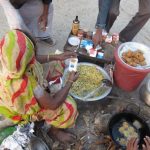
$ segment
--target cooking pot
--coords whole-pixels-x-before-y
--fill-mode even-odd
[[[146,136],[150,136],[150,131],[149,127],[146,122],[146,121],[142,119],[142,117],[138,116],[140,115],[133,112],[125,111],[124,112],[118,113],[112,116],[108,124],[108,127],[109,133],[112,139],[115,143],[117,147],[122,149],[125,150],[126,148],[126,146],[122,146],[117,140],[117,138],[120,138],[120,135],[118,135],[118,128],[119,130],[118,125],[119,123],[124,120],[125,121],[131,125],[133,125],[133,126],[137,132],[139,139],[139,148],[142,148],[142,144],[146,144],[144,142],[144,137]],[[138,129],[134,124],[135,120],[137,122],[139,122],[140,126]]]

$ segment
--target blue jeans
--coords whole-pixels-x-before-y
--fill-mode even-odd
[[[150,0],[138,0],[139,2],[139,9],[135,16],[132,19],[129,23],[120,33],[120,39],[122,42],[131,41],[134,37],[141,29],[146,23],[149,20],[150,16]],[[119,14],[120,0],[99,0],[99,14],[98,14],[96,26],[101,28],[105,28],[108,33],[114,23],[116,19]]]
[[[97,19],[96,26],[97,27],[101,27],[99,28],[105,29],[106,25],[107,18],[110,8],[111,8],[112,0],[100,0],[98,1],[99,11]]]

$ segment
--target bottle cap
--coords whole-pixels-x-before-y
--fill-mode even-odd
[[[81,22],[78,20],[78,16],[76,16],[75,20],[72,22],[77,23]]]

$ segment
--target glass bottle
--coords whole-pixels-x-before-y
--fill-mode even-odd
[[[80,20],[79,22],[78,17],[77,15],[74,21],[73,19],[72,29],[72,33],[73,35],[77,35],[79,28]]]

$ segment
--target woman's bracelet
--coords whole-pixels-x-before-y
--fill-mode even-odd
[[[49,62],[50,55],[48,53],[47,58],[47,62]]]

